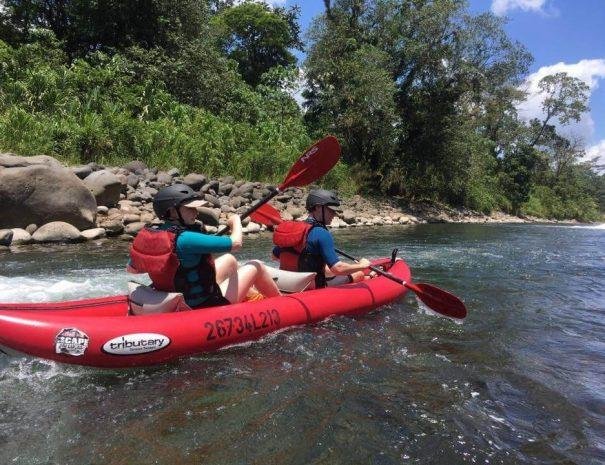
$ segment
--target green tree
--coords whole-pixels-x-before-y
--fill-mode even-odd
[[[288,66],[295,63],[296,59],[289,49],[295,48],[302,49],[302,44],[299,38],[300,31],[297,21],[298,9],[271,8],[265,4],[246,1],[236,6],[220,9],[213,19],[213,25],[217,30],[221,47],[229,58],[237,61],[239,71],[245,81],[253,87],[259,84],[262,75],[274,66]]]
[[[541,94],[544,94],[544,99],[542,105],[544,116],[541,121],[537,120],[533,121],[534,135],[530,145],[534,146],[542,142],[542,137],[548,125],[553,118],[558,119],[559,123],[563,125],[567,124],[572,120],[579,121],[582,114],[589,110],[587,104],[589,87],[584,82],[577,78],[571,77],[565,73],[557,73],[543,77],[538,84]]]
[[[0,31],[3,39],[14,45],[34,40],[31,35],[36,29],[43,28],[52,30],[57,38],[65,44],[65,50],[71,58],[84,56],[92,51],[112,52],[136,45],[145,48],[161,47],[168,49],[174,48],[180,39],[197,37],[202,33],[209,14],[206,0],[187,0],[176,2],[168,0],[101,0],[93,2],[86,0],[5,0],[5,8],[0,17]]]

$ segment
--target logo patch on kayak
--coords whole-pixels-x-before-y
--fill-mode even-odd
[[[84,354],[89,344],[89,337],[83,332],[76,328],[64,328],[59,332],[55,338],[55,350],[57,354],[64,354],[74,356],[80,356]]]
[[[103,345],[102,350],[107,353],[115,355],[135,355],[148,353],[163,349],[171,343],[170,338],[164,335],[155,333],[135,333],[116,337],[108,341]]]

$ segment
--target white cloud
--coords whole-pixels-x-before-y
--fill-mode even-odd
[[[492,3],[491,9],[494,14],[500,16],[506,15],[508,11],[516,9],[520,9],[523,11],[529,11],[544,12],[543,8],[547,0],[493,0]]]
[[[597,158],[597,164],[601,165],[605,165],[605,138],[596,144],[590,147],[586,151],[586,155],[583,159],[587,161],[592,159]]]
[[[541,79],[546,76],[561,72],[565,72],[570,76],[575,77],[581,80],[589,86],[591,95],[598,88],[600,79],[605,79],[605,59],[594,59],[592,60],[582,60],[574,64],[567,64],[562,62],[541,68],[526,79],[523,89],[528,93],[527,100],[523,102],[518,106],[519,116],[523,119],[528,121],[533,118],[543,119],[543,113],[541,108],[544,96],[540,93],[538,84]],[[587,141],[591,140],[594,134],[595,126],[594,121],[589,113],[585,113],[578,123],[572,122],[561,131],[565,134],[578,136]],[[559,127],[556,121],[550,122]]]

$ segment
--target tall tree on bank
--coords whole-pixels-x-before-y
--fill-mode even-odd
[[[359,172],[366,174],[365,180],[375,183],[384,163],[392,154],[396,145],[398,121],[395,109],[395,86],[389,71],[390,65],[389,55],[365,39],[368,18],[364,2],[354,0],[339,2],[334,5],[326,1],[326,14],[314,22],[310,32],[312,44],[305,65],[308,86],[304,94],[307,110],[305,118],[311,130],[318,133],[332,132],[342,140],[344,148],[344,160]]]
[[[212,24],[216,28],[221,47],[228,57],[236,61],[238,65],[239,72],[247,83],[254,87],[260,83],[262,75],[270,69],[276,66],[286,67],[296,63],[296,59],[289,49],[302,49],[302,43],[299,38],[300,30],[297,21],[299,12],[296,7],[288,9],[280,8],[272,8],[263,3],[247,1],[241,4],[229,7],[222,7],[214,17]]]

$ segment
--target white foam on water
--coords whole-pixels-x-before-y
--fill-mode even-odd
[[[0,302],[8,303],[13,302],[45,302],[71,300],[110,295],[122,294],[126,292],[128,278],[120,273],[105,271],[95,271],[95,274],[82,273],[83,276],[92,276],[80,279],[70,277],[42,278],[21,276],[17,277],[0,276]]]
[[[541,226],[545,227],[554,228],[577,229],[601,230],[605,230],[605,223],[599,223],[597,224],[542,224]]]
[[[571,226],[574,228],[584,229],[588,229],[605,230],[605,223],[601,223],[599,224],[591,225],[587,225],[579,226],[581,225]]]

